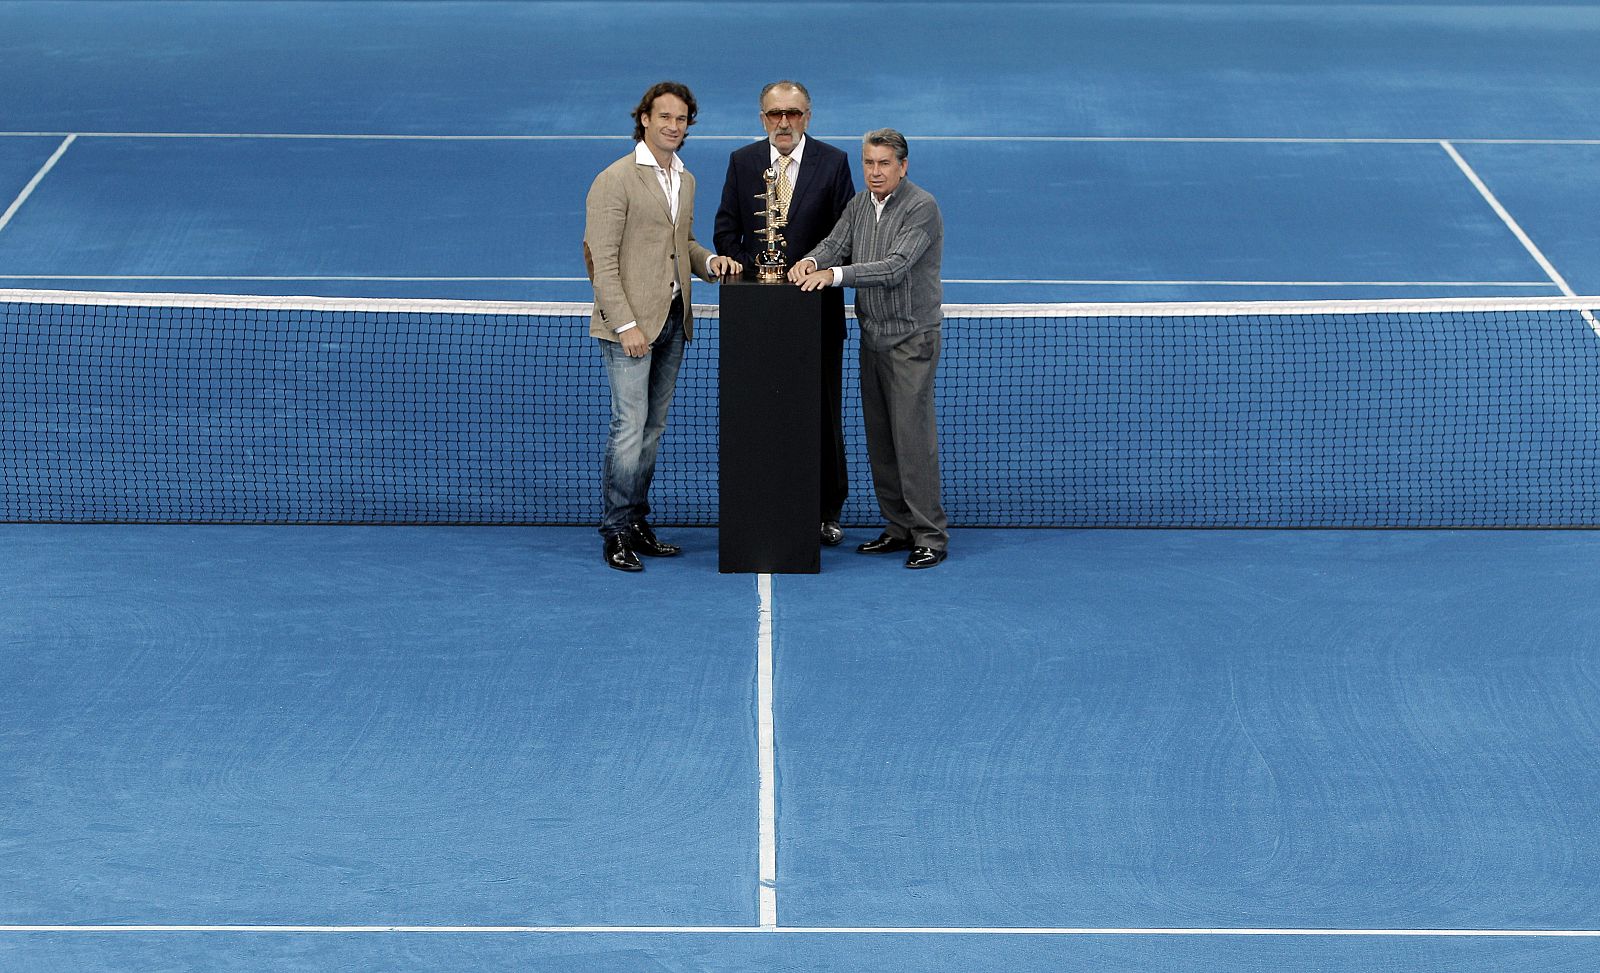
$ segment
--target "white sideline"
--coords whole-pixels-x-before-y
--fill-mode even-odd
[[[1552,263],[1517,222],[1466,160],[1449,141],[1440,141],[1441,146],[1519,242],[1566,297],[1575,297],[1576,293]],[[1582,312],[1582,316],[1596,334],[1600,337],[1600,324],[1591,311],[1586,309]]]
[[[4,229],[11,221],[22,206],[74,141],[77,136],[69,134],[24,187],[16,198],[0,217],[0,230]]]

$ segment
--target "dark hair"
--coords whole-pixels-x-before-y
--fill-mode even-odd
[[[634,127],[633,139],[637,142],[644,140],[644,129],[641,118],[652,112],[655,100],[663,95],[672,95],[678,97],[688,106],[688,124],[693,126],[697,117],[697,104],[687,85],[672,81],[663,81],[652,86],[644,94],[633,113]]]
[[[781,80],[765,85],[761,91],[758,101],[758,105],[764,105],[765,96],[775,89],[782,87],[796,89],[805,99],[809,110],[811,103],[811,97],[805,86],[797,81],[789,80]]]
[[[892,128],[883,128],[867,132],[863,139],[863,150],[868,146],[890,146],[895,153],[897,161],[905,161],[908,156],[908,145],[903,135]]]

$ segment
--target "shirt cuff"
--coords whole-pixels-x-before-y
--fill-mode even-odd
[[[631,321],[613,330],[614,333],[619,335],[636,327],[638,323],[635,321]]]
[[[844,274],[842,265],[837,267],[831,268],[833,277],[832,286],[842,286]]]

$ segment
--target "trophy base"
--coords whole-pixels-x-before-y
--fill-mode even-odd
[[[758,265],[756,273],[757,281],[761,283],[785,283],[787,267],[783,264],[777,265]]]

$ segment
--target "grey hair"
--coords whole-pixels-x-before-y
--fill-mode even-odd
[[[863,150],[869,146],[889,146],[894,150],[897,161],[906,161],[909,153],[907,142],[902,134],[891,128],[883,128],[867,132],[863,138]]]
[[[785,87],[796,89],[805,99],[809,110],[811,103],[811,96],[805,86],[797,81],[789,80],[780,80],[768,84],[762,89],[757,104],[764,104],[765,97],[776,88]]]

